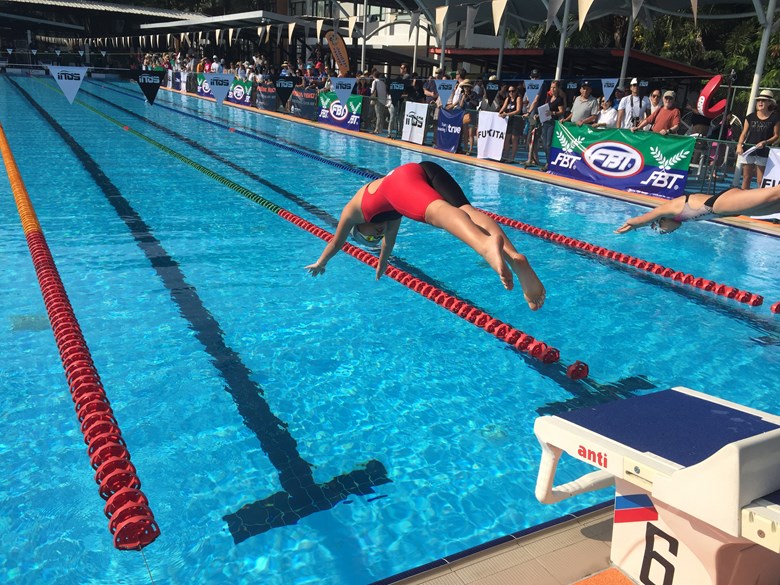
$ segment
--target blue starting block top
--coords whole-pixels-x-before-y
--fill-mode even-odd
[[[626,399],[555,415],[560,418],[608,438],[640,452],[649,452],[685,467],[692,466],[706,459],[728,444],[780,428],[779,426],[751,413],[670,389],[650,394]]]

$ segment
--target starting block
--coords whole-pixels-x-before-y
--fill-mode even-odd
[[[537,419],[533,429],[543,449],[535,495],[542,503],[554,503],[581,493],[615,485],[615,500],[611,561],[627,575],[643,585],[778,585],[780,581],[780,417],[745,407],[682,387]],[[556,467],[563,452],[600,469],[564,485],[554,486]]]

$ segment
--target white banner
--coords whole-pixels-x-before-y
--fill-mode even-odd
[[[769,148],[769,155],[762,182],[760,186],[766,188],[776,187],[776,186],[780,185],[780,149],[774,148]],[[761,216],[752,216],[764,219],[780,219],[780,213]]]
[[[208,85],[212,94],[215,98],[218,105],[221,105],[228,93],[234,78],[234,74],[230,73],[204,73],[205,80]]]
[[[72,104],[87,73],[87,67],[74,67],[50,66],[49,70],[70,104]]]
[[[422,145],[425,135],[426,118],[428,113],[428,105],[414,102],[406,102],[406,107],[403,120],[402,137],[403,140]]]
[[[500,117],[497,112],[480,111],[478,121],[478,141],[477,158],[482,159],[488,159],[500,161],[502,157],[508,122],[506,118]]]

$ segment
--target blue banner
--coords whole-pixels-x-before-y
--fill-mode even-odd
[[[457,152],[460,143],[464,110],[459,108],[449,110],[441,108],[439,112],[436,140],[436,148],[454,153]]]

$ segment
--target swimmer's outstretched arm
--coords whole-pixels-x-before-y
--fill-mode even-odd
[[[341,249],[347,240],[349,233],[353,226],[363,223],[362,213],[359,203],[356,203],[357,196],[346,205],[342,211],[338,225],[334,236],[324,249],[320,257],[316,262],[305,267],[305,268],[313,277],[324,273],[327,264]]]
[[[376,271],[376,279],[379,280],[386,270],[388,261],[392,253],[396,240],[397,235],[401,224],[401,220],[400,218],[396,220],[387,221],[380,251],[379,260]]]
[[[673,217],[682,211],[684,203],[684,196],[682,196],[666,202],[646,213],[629,219],[619,228],[613,233],[622,234],[649,225],[654,222],[664,218],[669,218]]]

